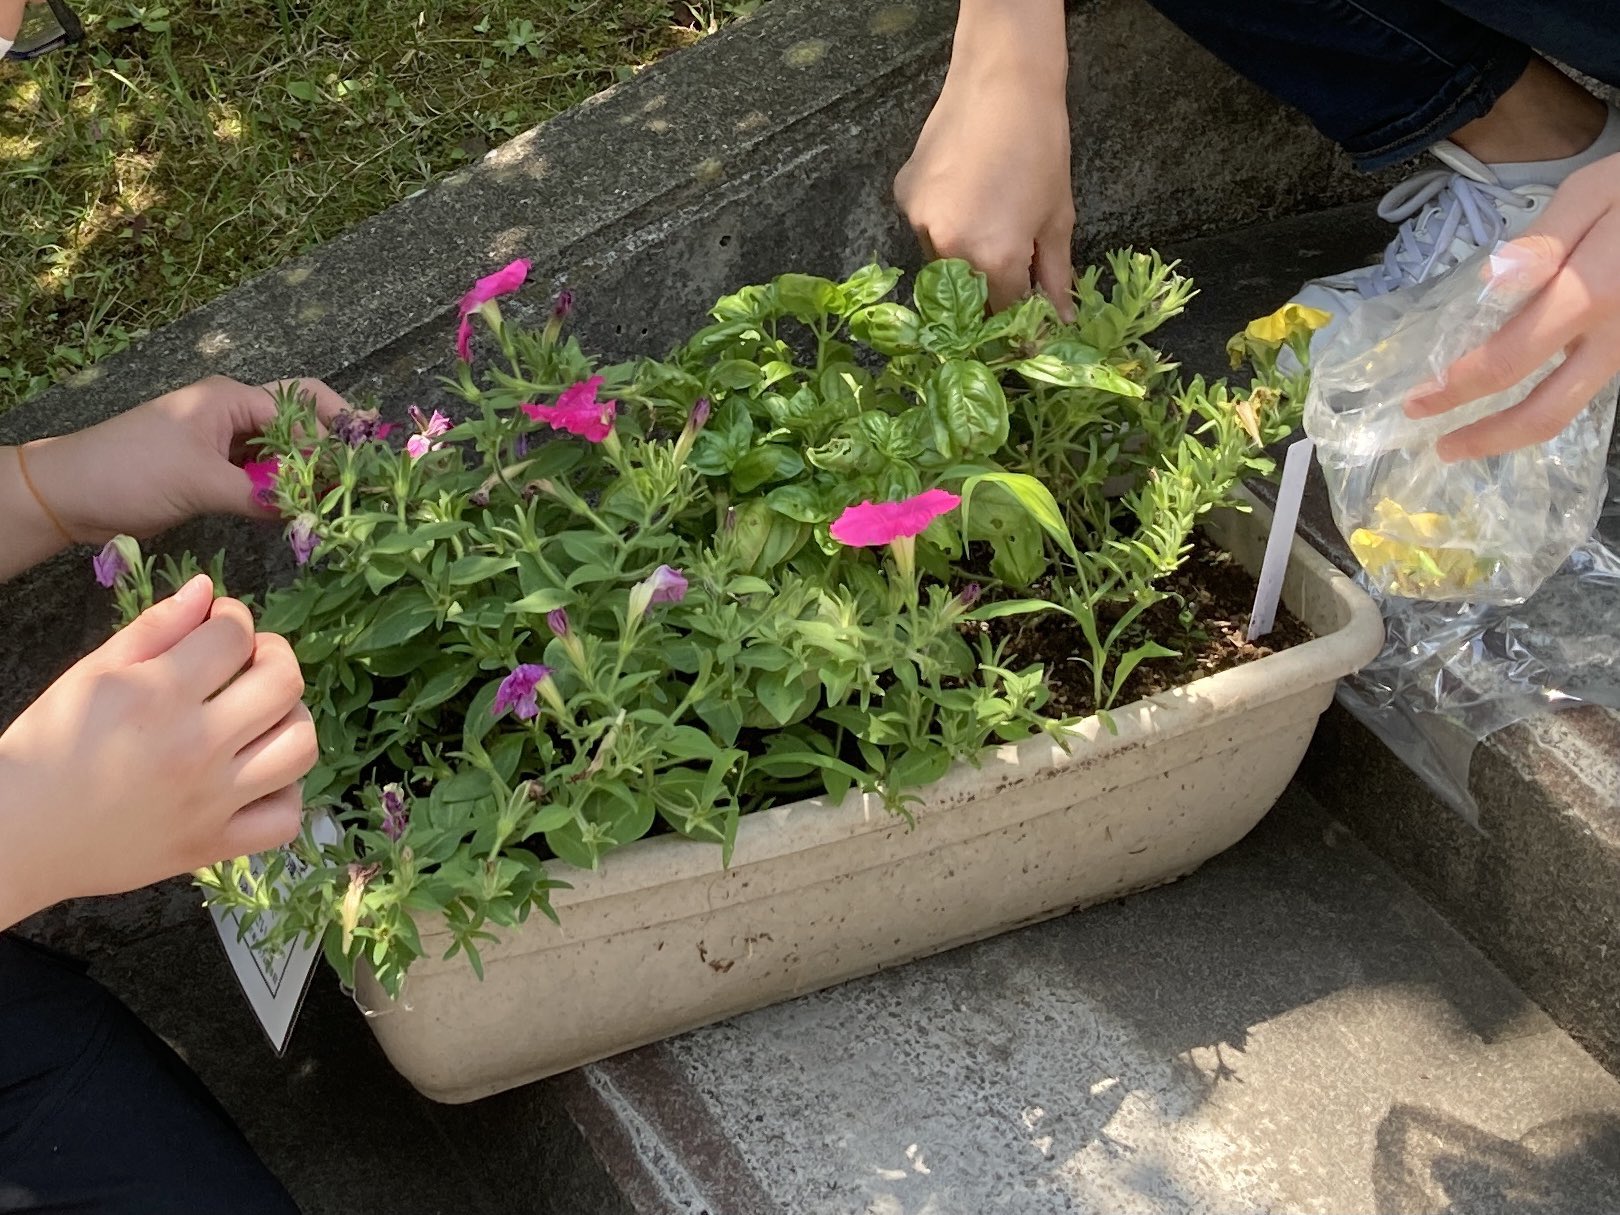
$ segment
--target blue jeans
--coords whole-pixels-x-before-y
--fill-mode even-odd
[[[1362,169],[1376,170],[1414,156],[1486,112],[1526,69],[1533,49],[1611,85],[1620,85],[1620,0],[1222,0],[1149,0],[1154,6],[1236,70],[1310,118],[1323,133],[1346,149]]]

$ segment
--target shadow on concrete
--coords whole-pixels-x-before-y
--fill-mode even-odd
[[[1572,1116],[1540,1124],[1516,1141],[1500,1138],[1437,1110],[1403,1103],[1392,1108],[1379,1126],[1372,1178],[1379,1215],[1500,1211],[1523,1215],[1594,1215],[1593,1192],[1613,1183],[1615,1170],[1620,1167],[1620,1118],[1613,1115]]]

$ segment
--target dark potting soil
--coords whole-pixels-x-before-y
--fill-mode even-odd
[[[1254,643],[1245,638],[1256,589],[1256,579],[1229,555],[1198,536],[1191,554],[1175,574],[1157,584],[1170,595],[1137,618],[1112,652],[1111,661],[1150,639],[1179,652],[1177,657],[1152,659],[1136,667],[1113,704],[1120,706],[1301,644],[1314,636],[1306,626],[1280,605],[1272,633]],[[1043,665],[1051,699],[1041,712],[1057,719],[1087,716],[1098,710],[1090,668],[1082,659],[1089,649],[1077,624],[1059,613],[1050,611],[1032,615],[1007,617],[975,626],[1008,643],[1005,664],[1012,671],[1037,662]],[[1104,638],[1120,612],[1107,616],[1106,609],[1098,631]]]

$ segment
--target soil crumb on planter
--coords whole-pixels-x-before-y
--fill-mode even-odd
[[[1313,633],[1281,605],[1271,634],[1254,643],[1246,637],[1257,581],[1244,567],[1200,536],[1195,538],[1193,551],[1176,573],[1158,584],[1170,596],[1140,615],[1110,657],[1114,659],[1150,639],[1179,652],[1179,657],[1144,661],[1131,674],[1114,703],[1117,707],[1310,641]],[[1092,672],[1084,660],[1088,647],[1078,626],[1057,612],[1005,618],[988,623],[993,636],[1008,642],[1007,665],[1013,669],[1041,662],[1051,697],[1042,714],[1055,718],[1085,717],[1096,711]],[[1099,619],[1099,633],[1105,636],[1118,617]]]

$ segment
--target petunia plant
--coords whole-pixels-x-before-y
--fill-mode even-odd
[[[901,273],[873,265],[840,282],[793,273],[720,300],[709,323],[667,357],[600,366],[567,332],[570,296],[533,332],[504,319],[497,300],[524,284],[524,261],[482,278],[461,302],[455,402],[407,410],[402,428],[357,409],[321,431],[309,402],[287,394],[248,474],[280,512],[299,575],[262,604],[262,626],[290,636],[305,670],[323,755],[304,794],[343,827],[336,845],[297,844],[308,868],[285,896],[241,861],[199,875],[211,898],[254,916],[275,907],[275,940],[315,933],[345,979],[363,963],[393,992],[423,948],[418,921],[442,922],[476,969],[490,930],[523,921],[569,873],[655,831],[731,850],[743,814],[789,800],[865,791],[904,816],[920,790],[991,743],[1058,729],[1041,666],[1018,658],[990,621],[1045,611],[1074,622],[1074,653],[1094,672],[1097,710],[1106,710],[1134,668],[1170,652],[1131,628],[1187,554],[1193,529],[1293,426],[1298,382],[1277,370],[1278,352],[1308,340],[1308,318],[1282,317],[1244,339],[1261,374],[1247,390],[1182,377],[1145,340],[1189,300],[1191,286],[1156,256],[1122,254],[1079,280],[1074,324],[1039,297],[988,315],[984,280],[959,261],[924,267],[906,304],[893,298]],[[153,565],[123,539],[96,558],[127,619],[153,596]]]

